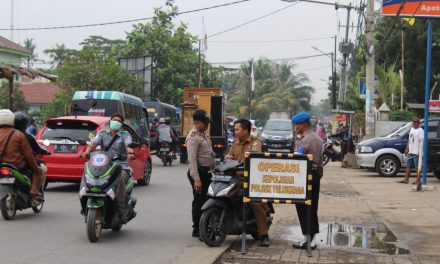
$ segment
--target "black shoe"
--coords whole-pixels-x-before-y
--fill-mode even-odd
[[[260,246],[263,247],[269,247],[270,245],[270,240],[268,236],[269,235],[263,235],[260,242]]]
[[[192,237],[200,237],[199,229],[198,228],[194,228],[192,232]]]
[[[307,241],[297,241],[292,244],[292,246],[296,249],[307,249]],[[311,243],[311,249],[313,250],[317,248],[316,244],[313,239]]]

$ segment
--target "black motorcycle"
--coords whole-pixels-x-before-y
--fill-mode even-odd
[[[327,164],[330,160],[333,161],[341,161],[341,145],[339,142],[339,138],[333,135],[328,137],[324,144],[323,162],[323,166]]]
[[[131,170],[129,170],[129,176],[126,184],[127,202],[124,209],[120,209],[117,202],[116,195],[117,186],[122,169],[122,165],[117,161],[121,158],[116,156],[111,152],[98,151],[92,153],[88,162],[85,164],[83,177],[81,183],[79,195],[82,209],[80,214],[83,214],[86,225],[86,231],[90,242],[97,242],[100,237],[102,229],[111,229],[114,231],[120,231],[122,225],[127,223],[137,215],[134,209],[136,202],[136,198],[131,195],[134,184],[131,175]],[[134,147],[132,142],[129,147]]]
[[[163,164],[163,166],[167,166],[167,163],[170,167],[172,165],[173,157],[171,146],[171,144],[167,142],[163,141],[162,141],[160,142],[159,143],[159,147],[157,151],[157,155],[161,160]]]
[[[202,206],[202,214],[199,225],[201,239],[209,246],[213,247],[220,246],[224,241],[227,235],[236,235],[241,234],[242,230],[243,191],[241,187],[242,185],[242,176],[243,168],[243,164],[233,160],[229,160],[217,164],[215,168],[211,173],[212,174],[211,183],[208,189],[207,197],[212,197]],[[246,231],[255,239],[259,239],[256,221],[250,206],[247,206],[247,212]],[[265,207],[266,215],[266,220],[270,228],[272,221],[271,212],[273,212],[273,208]]]

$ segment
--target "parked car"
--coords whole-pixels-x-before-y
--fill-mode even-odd
[[[406,158],[404,152],[408,142],[409,132],[412,127],[412,122],[409,123],[395,130],[384,136],[364,141],[358,144],[355,151],[355,155],[357,163],[360,166],[369,169],[374,169],[379,175],[391,177],[395,176],[399,171],[401,167],[406,167]],[[440,129],[439,124],[440,118],[434,118],[429,120],[428,127],[428,144],[429,148],[428,155],[428,169],[433,170],[435,176],[440,180]],[[420,127],[424,128],[424,123],[422,119],[421,122]]]
[[[277,152],[293,152],[294,146],[294,133],[292,125],[291,120],[287,119],[268,119],[261,133],[262,145],[262,151]]]
[[[68,116],[64,117],[60,117],[47,120],[45,125],[40,131],[36,137],[38,142],[46,147],[46,149],[52,153],[52,155],[38,157],[46,162],[48,169],[46,174],[47,182],[80,182],[83,171],[84,165],[87,159],[80,158],[80,154],[84,152],[88,142],[92,140],[100,130],[105,129],[109,121],[109,117],[86,116]],[[129,162],[130,167],[133,169],[133,178],[141,185],[148,185],[150,180],[152,168],[151,155],[146,142],[131,126],[124,124],[122,129],[130,133],[133,142],[139,143],[139,147],[134,148],[135,156],[135,160]]]

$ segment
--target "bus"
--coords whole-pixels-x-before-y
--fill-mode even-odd
[[[124,116],[125,122],[133,127],[139,134],[143,138],[149,142],[148,113],[141,99],[132,95],[117,91],[76,91],[73,96],[70,109],[70,115],[93,116],[102,116],[109,117],[113,114],[119,112]]]

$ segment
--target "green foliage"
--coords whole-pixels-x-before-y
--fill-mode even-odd
[[[65,58],[71,55],[76,51],[72,49],[67,49],[64,44],[59,45],[58,43],[54,48],[50,49],[46,49],[42,52],[45,54],[49,56],[52,60],[52,67],[57,67],[63,65]]]
[[[311,108],[310,102],[314,89],[304,84],[308,81],[307,75],[300,73],[295,73],[296,64],[284,63],[278,64],[270,62],[266,59],[260,59],[256,61],[251,60],[240,66],[239,72],[235,73],[231,73],[225,76],[225,82],[230,88],[227,93],[229,99],[227,107],[227,113],[241,117],[249,117],[248,102],[248,92],[250,89],[252,64],[254,64],[255,90],[252,92],[251,111],[251,115],[252,119],[257,119],[263,122],[268,119],[271,112],[276,111],[282,111],[291,113],[295,113],[301,111],[309,111]]]
[[[182,102],[181,88],[194,86],[196,82],[196,71],[198,63],[198,57],[197,50],[194,49],[193,44],[197,43],[197,38],[189,33],[188,34],[186,25],[182,24],[176,27],[173,22],[177,15],[177,8],[171,0],[167,0],[165,8],[156,9],[154,17],[151,22],[135,25],[134,30],[128,33],[127,38],[127,48],[123,51],[123,55],[128,56],[151,56],[153,61],[152,78],[152,91],[153,97],[158,97],[161,101],[173,104],[178,104]],[[213,84],[213,86],[220,83],[216,80],[220,74],[210,66],[203,64],[202,83],[202,87]]]
[[[50,118],[67,115],[69,112],[70,102],[72,98],[74,90],[61,90],[56,93],[53,101],[49,104],[44,107],[41,113],[41,116],[42,120],[46,120]]]
[[[18,90],[18,86],[15,82],[13,90],[13,107],[12,112],[19,111],[27,111],[28,109],[28,104],[25,99],[21,91]],[[0,93],[0,109],[3,109],[8,108],[8,88],[8,82],[3,82],[1,86]]]
[[[26,38],[24,41],[24,47],[29,50],[31,51],[31,56],[27,58],[27,67],[28,67],[32,66],[34,62],[37,58],[39,56],[35,53],[36,45],[35,43],[34,43],[32,38]]]
[[[415,114],[414,113],[414,112],[409,111],[406,110],[402,111],[392,111],[389,113],[389,117],[390,121],[411,121]]]

